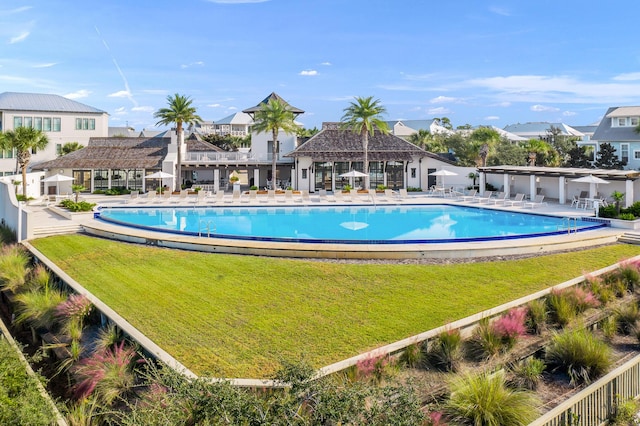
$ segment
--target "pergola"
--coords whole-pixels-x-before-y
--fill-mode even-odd
[[[480,175],[480,189],[484,189],[487,179],[487,175],[502,175],[504,191],[509,193],[513,182],[517,179],[520,183],[524,179],[528,179],[528,193],[531,198],[535,197],[538,187],[543,187],[549,190],[549,193],[556,195],[560,204],[565,204],[567,200],[567,187],[571,184],[572,180],[586,176],[592,175],[613,183],[625,193],[625,207],[630,206],[634,201],[634,188],[636,183],[640,183],[640,171],[634,170],[615,170],[579,168],[546,167],[526,166],[492,166],[478,168]]]

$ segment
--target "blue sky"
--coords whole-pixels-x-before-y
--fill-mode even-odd
[[[597,123],[609,106],[640,105],[640,54],[637,0],[615,1],[606,3],[571,0],[503,1],[464,0],[445,2],[418,0],[209,0],[153,1],[141,0],[92,2],[41,0],[29,2],[5,2],[0,8],[0,92],[9,91],[60,94],[108,112],[111,126],[155,127],[154,111],[166,105],[166,95],[178,93],[191,97],[202,119],[215,120],[254,105],[274,90],[291,104],[306,111],[298,120],[307,127],[320,126],[323,121],[338,121],[353,96],[375,96],[387,109],[386,119],[424,119],[448,116],[455,127],[463,124],[499,126],[526,121],[563,122],[574,126]]]

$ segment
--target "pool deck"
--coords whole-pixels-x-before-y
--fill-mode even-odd
[[[84,232],[88,234],[117,240],[154,246],[217,253],[227,253],[286,257],[339,259],[440,259],[502,256],[543,253],[614,243],[624,233],[624,229],[607,227],[599,230],[541,237],[479,242],[412,244],[387,245],[383,244],[351,244],[295,243],[234,240],[200,236],[189,236],[131,228],[107,223],[93,218],[90,214],[78,215],[71,220],[62,217],[50,208],[35,205],[28,207],[38,230],[38,236],[69,232]],[[132,199],[128,196],[110,196],[82,195],[83,199],[105,207],[206,207],[255,207],[341,205],[349,206],[374,204],[378,205],[443,204],[479,206],[483,208],[540,213],[564,217],[594,217],[594,211],[571,208],[570,204],[562,205],[552,202],[532,208],[525,206],[506,207],[492,204],[459,201],[454,198],[435,197],[421,193],[410,193],[407,197],[375,197],[375,201],[370,195],[359,195],[349,202],[328,201],[312,193],[306,201],[299,194],[289,198],[281,194],[271,199],[260,195],[252,199],[246,194],[237,199],[226,193],[222,200],[211,197],[199,200],[194,195],[181,199],[177,197],[148,199],[144,198]]]

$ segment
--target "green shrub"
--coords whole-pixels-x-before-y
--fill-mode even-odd
[[[445,404],[444,412],[448,420],[457,425],[476,425],[499,426],[509,425],[513,426],[520,425],[527,425],[538,417],[538,399],[534,394],[528,391],[510,389],[506,383],[504,370],[493,373],[486,373],[478,375],[468,375],[455,379],[451,385],[451,394],[449,399]]]
[[[442,371],[457,371],[459,364],[462,359],[462,338],[459,330],[442,331],[433,341],[429,346],[427,354],[427,360],[432,366]]]
[[[253,185],[248,189],[253,190],[258,190],[258,187],[254,185]]]
[[[616,218],[618,215],[618,213],[615,205],[609,205],[605,207],[604,206],[599,208],[599,217],[604,218]]]
[[[548,365],[552,366],[554,371],[558,370],[568,374],[572,384],[589,383],[607,371],[611,364],[611,350],[609,346],[595,337],[589,330],[566,331],[561,333],[555,333],[546,349],[545,359]]]
[[[422,362],[424,357],[421,345],[417,344],[413,344],[405,348],[400,357],[400,362],[407,367],[411,368],[415,368],[419,366]]]
[[[378,184],[376,188],[376,190],[381,191],[385,190],[386,189],[388,188],[386,186],[382,184]]]
[[[617,271],[620,281],[624,283],[626,287],[629,292],[634,292],[636,288],[640,282],[640,273],[637,268],[636,265],[628,262],[624,262]]]
[[[25,285],[28,271],[29,258],[25,250],[20,245],[8,245],[2,247],[0,251],[0,289],[17,292]]]
[[[0,224],[0,245],[12,244],[16,242],[16,234],[14,230],[7,225],[5,224]]]
[[[587,277],[587,282],[589,289],[595,296],[601,304],[605,305],[615,299],[616,295],[610,285],[605,285],[601,279],[597,278],[593,278]]]
[[[546,366],[543,360],[534,357],[530,357],[511,366],[510,370],[512,377],[509,381],[511,385],[521,389],[536,390]]]
[[[494,328],[490,323],[488,318],[484,318],[479,321],[477,326],[474,330],[472,336],[467,343],[467,347],[469,354],[475,359],[480,360],[490,358],[498,354],[505,349],[502,337]]]
[[[617,218],[617,219],[622,220],[627,220],[631,221],[636,219],[636,218],[633,214],[629,213],[621,213]]]
[[[81,201],[77,203],[70,199],[65,199],[59,204],[63,207],[73,212],[86,212],[90,211],[95,207],[96,203],[90,203],[86,201]]]
[[[618,325],[617,318],[614,314],[603,319],[600,323],[600,327],[605,338],[610,342],[616,334],[618,329]]]
[[[92,192],[92,194],[96,195],[100,195],[105,194],[105,190],[97,189]]]
[[[622,213],[628,213],[633,215],[636,217],[640,217],[640,201],[636,201],[630,206],[626,208],[621,210]]]
[[[529,331],[535,334],[540,334],[545,327],[548,315],[547,307],[545,299],[536,299],[528,303],[527,308],[528,307],[526,324]]]
[[[561,327],[568,325],[577,315],[577,310],[571,297],[569,297],[563,292],[552,290],[546,299],[547,306],[551,320],[556,324]]]
[[[635,302],[631,303],[623,306],[615,310],[615,314],[618,328],[623,334],[627,335],[631,334],[640,318],[640,312],[638,308],[638,304]]]
[[[631,398],[625,401],[618,395],[616,395],[616,401],[613,414],[610,416],[608,424],[616,426],[623,426],[636,425],[638,424],[635,418],[639,408],[639,402]]]
[[[421,188],[415,187],[407,187],[407,192],[421,192],[422,190]]]

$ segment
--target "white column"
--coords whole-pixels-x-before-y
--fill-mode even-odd
[[[485,172],[480,172],[479,175],[479,191],[480,195],[484,195],[486,184],[486,176]]]
[[[625,208],[626,208],[630,207],[633,203],[634,202],[634,198],[633,181],[631,180],[626,180],[625,183]]]
[[[220,181],[220,172],[218,168],[214,169],[214,191],[217,193],[219,191]]]
[[[531,176],[530,174],[530,198],[531,200],[535,199],[536,195],[537,195],[536,186],[536,176],[532,174]]]
[[[260,172],[258,168],[254,169],[253,171],[254,185],[260,188]]]
[[[107,178],[108,182],[108,189],[112,188],[111,187],[111,181],[112,171],[111,169],[107,169],[108,174]]]
[[[503,185],[506,196],[508,199],[510,196],[510,175],[507,173],[506,172],[503,176]]]
[[[565,191],[566,187],[565,182],[566,178],[562,176],[560,177],[559,178],[559,204],[561,204],[561,205],[566,203],[566,196]]]

